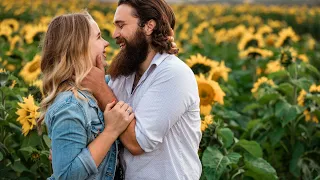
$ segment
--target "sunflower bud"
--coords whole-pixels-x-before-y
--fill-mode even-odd
[[[9,73],[4,69],[0,69],[0,87],[2,87],[6,86],[6,85],[8,81]]]
[[[292,65],[293,59],[291,52],[288,50],[283,50],[281,51],[280,60],[281,64],[285,67],[288,67],[291,63]]]

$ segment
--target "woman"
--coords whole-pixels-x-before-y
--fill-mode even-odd
[[[53,19],[48,28],[43,44],[41,67],[43,75],[43,88],[46,95],[41,104],[41,116],[38,122],[39,127],[44,120],[48,128],[48,134],[52,141],[52,156],[53,174],[51,179],[114,179],[117,162],[118,146],[117,138],[126,128],[133,118],[132,108],[127,104],[121,101],[117,103],[115,100],[106,106],[104,113],[101,112],[92,94],[79,84],[88,73],[92,67],[96,65],[96,59],[100,56],[104,56],[104,49],[110,44],[102,38],[98,25],[87,12],[59,16]]]

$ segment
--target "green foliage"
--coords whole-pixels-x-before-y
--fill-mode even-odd
[[[320,38],[319,29],[320,29],[319,12],[313,9],[301,10],[279,7],[282,11],[272,11],[273,7],[268,7],[268,11],[260,11],[250,6],[215,6],[207,5],[203,12],[203,7],[195,8],[188,5],[173,5],[177,17],[176,21],[175,38],[179,43],[179,48],[184,49],[178,55],[183,61],[198,53],[216,61],[223,61],[232,70],[228,76],[228,81],[218,80],[220,86],[226,94],[224,98],[224,105],[215,104],[211,111],[214,116],[214,122],[203,133],[199,153],[203,168],[201,179],[213,180],[218,179],[313,179],[320,179],[320,124],[312,121],[314,117],[320,118],[320,94],[315,92],[309,92],[311,85],[319,85],[320,75],[319,69],[320,63],[319,42],[315,42],[314,49],[308,48],[308,37]],[[39,89],[25,83],[19,73],[24,65],[40,52],[39,44],[42,33],[37,34],[33,39],[33,43],[27,43],[20,30],[28,25],[38,25],[42,17],[52,17],[61,10],[67,12],[72,12],[87,8],[90,13],[101,12],[104,16],[99,24],[102,34],[114,49],[118,48],[111,36],[111,32],[101,27],[112,23],[112,18],[106,19],[107,15],[113,14],[115,9],[109,4],[80,1],[72,4],[72,1],[58,1],[52,4],[38,3],[14,4],[12,8],[6,7],[0,1],[0,21],[10,18],[16,19],[19,23],[19,31],[13,32],[11,36],[21,36],[19,43],[15,44],[13,51],[8,54],[12,42],[5,36],[0,34],[0,69],[5,68],[7,72],[0,72],[0,179],[44,179],[51,175],[51,164],[48,159],[50,144],[50,140],[46,131],[41,135],[37,134],[36,129],[31,130],[27,136],[23,136],[21,125],[17,121],[17,114],[18,102],[22,102],[23,98],[29,94],[33,94],[38,104],[42,98]],[[272,29],[274,34],[278,34],[282,28],[291,25],[301,38],[298,42],[289,42],[290,46],[296,49],[298,54],[306,54],[310,63],[302,62],[298,57],[294,57],[289,50],[282,51],[284,47],[278,48],[267,45],[263,48],[273,51],[274,55],[268,58],[251,58],[239,59],[238,43],[240,39],[236,37],[217,43],[218,38],[227,34],[216,37],[216,32],[224,29],[229,30],[239,25],[255,28],[255,32],[262,25],[269,24],[270,20],[279,20],[283,25]],[[268,61],[281,59],[285,68],[276,72],[266,73]],[[263,84],[254,95],[251,91],[255,82],[263,75],[274,82],[275,86]],[[191,69],[196,73],[208,73],[209,69],[199,64]],[[203,29],[201,33],[195,34],[194,30],[203,22],[208,22],[209,26]],[[303,105],[299,105],[298,98],[302,89],[307,92]],[[261,74],[257,74],[257,67],[262,69]],[[308,122],[306,112],[311,114]],[[199,42],[193,41],[194,36],[198,38]],[[183,32],[184,26],[189,27]],[[304,17],[303,21],[297,21]],[[257,19],[262,21],[255,23]],[[211,27],[214,32],[210,32]]]
[[[9,72],[0,73],[1,80],[0,93],[1,108],[0,119],[0,170],[2,179],[18,179],[23,177],[25,179],[46,179],[50,173],[50,161],[48,160],[50,139],[49,141],[47,135],[43,135],[39,136],[35,130],[30,132],[26,137],[22,135],[21,125],[16,121],[17,117],[15,113],[17,109],[17,102],[21,101],[21,97],[25,96],[26,90],[23,86],[26,86],[16,77]],[[14,79],[17,83],[14,87],[10,87]],[[44,144],[45,141],[47,145]]]

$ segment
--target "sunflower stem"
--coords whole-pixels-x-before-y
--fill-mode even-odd
[[[254,57],[254,60],[253,67],[254,65],[253,70],[253,83],[254,85],[257,80],[257,76],[256,71],[258,58],[256,57]],[[257,111],[254,111],[253,118],[256,119],[257,117]]]
[[[5,109],[5,96],[3,91],[1,90],[0,89],[1,93],[1,102],[4,109],[2,112],[1,110],[1,119],[4,120],[5,120],[5,111],[4,112]]]
[[[296,125],[296,123],[294,122],[299,120],[299,118],[296,118],[295,121],[291,121],[290,123],[291,125],[290,132],[291,130],[291,136],[290,140],[292,149],[293,149],[295,143],[295,139]],[[292,100],[293,105],[297,105],[297,87],[295,84],[293,93],[293,102]],[[293,64],[294,66],[294,80],[297,80],[298,79],[297,68],[297,64]]]
[[[254,62],[253,66],[254,64],[253,71],[253,82],[254,84],[257,80],[257,76],[256,71],[258,58],[254,57]]]

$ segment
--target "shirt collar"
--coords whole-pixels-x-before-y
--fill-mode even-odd
[[[157,53],[153,58],[149,66],[140,79],[136,87],[136,88],[149,76],[157,66],[161,64],[170,54],[165,53],[159,54],[161,53]],[[134,82],[135,73],[133,73],[133,74],[126,77],[127,84],[126,85],[126,90],[128,94],[130,94],[132,90],[133,80]]]
[[[154,64],[157,66],[163,62],[170,54],[164,53],[160,54],[159,51],[154,57],[152,61],[151,62],[150,66],[149,67]]]
[[[170,56],[170,54],[164,53],[160,54],[159,51],[153,58],[149,66],[144,74],[147,74],[148,77],[148,74],[151,72],[149,71],[155,68],[156,67],[152,68],[151,68],[154,64],[157,67],[159,65],[169,56]],[[135,73],[132,74],[126,77],[126,79],[130,78],[130,79],[134,78]],[[146,75],[142,75],[145,77]]]

